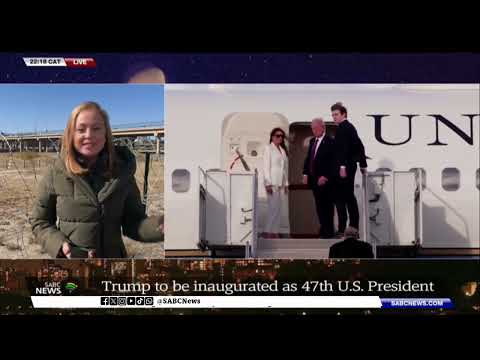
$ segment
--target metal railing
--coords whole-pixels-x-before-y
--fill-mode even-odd
[[[375,236],[370,237],[369,220],[369,208],[368,185],[368,172],[364,172],[366,173],[362,173],[362,231],[362,236],[365,242],[370,243],[370,238],[373,238],[373,242],[372,247],[374,258],[377,258],[377,240]]]
[[[165,126],[163,122],[136,122],[138,123],[115,124],[111,124],[112,131],[113,130],[119,129],[138,128],[161,127]],[[64,133],[64,129],[51,130],[45,129],[46,130],[29,131],[23,132],[7,133],[3,132],[2,134],[7,137],[31,136],[37,136],[50,134],[54,134],[56,135]]]
[[[422,209],[423,205],[423,173],[421,168],[415,169],[416,177],[416,186],[415,203],[415,207],[416,211],[415,212],[417,224],[416,234],[417,238],[416,239],[416,246],[422,246],[423,242],[423,213]]]

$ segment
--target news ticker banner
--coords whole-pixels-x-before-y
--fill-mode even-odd
[[[112,308],[159,308],[242,309],[365,309],[454,309],[454,301],[449,298],[435,297],[435,284],[431,282],[403,281],[390,282],[368,281],[332,280],[282,281],[274,280],[235,282],[220,281],[178,280],[149,282],[122,280],[99,280],[88,285],[90,289],[96,289],[97,294],[90,296],[84,296],[88,289],[77,280],[61,281],[42,281],[38,279],[29,279],[29,286],[33,307],[41,309]],[[387,292],[400,295],[396,297],[382,297],[377,294]],[[409,294],[409,297],[401,297],[400,294]],[[414,297],[413,293],[422,295]]]
[[[51,313],[59,309],[76,312],[94,312],[98,309],[110,312],[130,313],[131,311],[160,313],[193,309],[197,312],[225,309],[252,309],[247,311],[263,311],[273,309],[280,313],[302,309],[321,313],[341,308],[353,312],[376,312],[399,313],[480,313],[480,271],[477,260],[473,261],[361,261],[329,260],[307,261],[283,260],[235,260],[231,259],[193,260],[146,260],[116,259],[52,260],[0,260],[0,312],[14,313],[18,310],[39,313]]]
[[[377,296],[31,296],[33,308],[50,309],[110,308],[192,308],[211,309],[216,308],[225,309],[321,309],[436,309],[454,309],[454,304],[450,298],[381,298]]]
[[[77,68],[75,69],[84,68],[96,68],[96,62],[94,58],[76,58],[54,57],[23,57],[23,61],[27,67],[56,67]]]

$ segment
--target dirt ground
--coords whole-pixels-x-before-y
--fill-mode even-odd
[[[28,218],[31,212],[37,184],[48,165],[52,163],[57,155],[52,153],[0,153],[0,259],[49,258],[49,254],[43,253],[41,245],[37,243],[32,233]],[[160,215],[164,213],[163,190],[163,158],[152,154],[148,178],[147,215]],[[163,243],[151,244],[144,244],[124,237],[124,242],[130,257],[139,258],[164,258],[164,253]],[[136,179],[141,193],[143,193],[144,185],[145,162],[143,154],[137,154],[137,166]]]

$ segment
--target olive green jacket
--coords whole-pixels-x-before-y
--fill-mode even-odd
[[[163,241],[163,234],[158,227],[162,221],[160,217],[147,217],[145,213],[145,207],[142,203],[139,190],[135,180],[136,163],[135,156],[125,147],[115,147],[116,158],[113,175],[110,179],[102,179],[102,187],[94,191],[88,180],[89,176],[80,176],[68,174],[63,160],[59,158],[48,170],[46,174],[39,183],[30,221],[34,235],[39,239],[45,250],[53,257],[57,257],[64,242],[68,242],[71,246],[84,250],[95,249],[97,257],[106,258],[125,258],[127,254],[122,238],[121,233],[137,241],[150,242]]]

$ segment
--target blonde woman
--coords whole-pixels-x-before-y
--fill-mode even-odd
[[[285,226],[282,215],[288,207],[288,152],[285,143],[285,132],[280,128],[275,128],[271,131],[269,144],[265,147],[263,159],[264,161],[264,172],[263,170],[265,188],[267,195],[267,218],[264,231],[265,231],[264,237],[269,238],[278,238],[281,231],[282,225]]]
[[[163,219],[147,217],[135,179],[136,163],[134,155],[125,147],[114,147],[112,134],[107,113],[95,102],[85,102],[74,108],[64,131],[60,157],[48,171],[39,184],[33,210],[30,220],[34,234],[41,242],[45,251],[55,258],[85,258],[89,257],[112,258],[123,258],[127,255],[121,233],[137,241],[154,242],[163,240]]]

